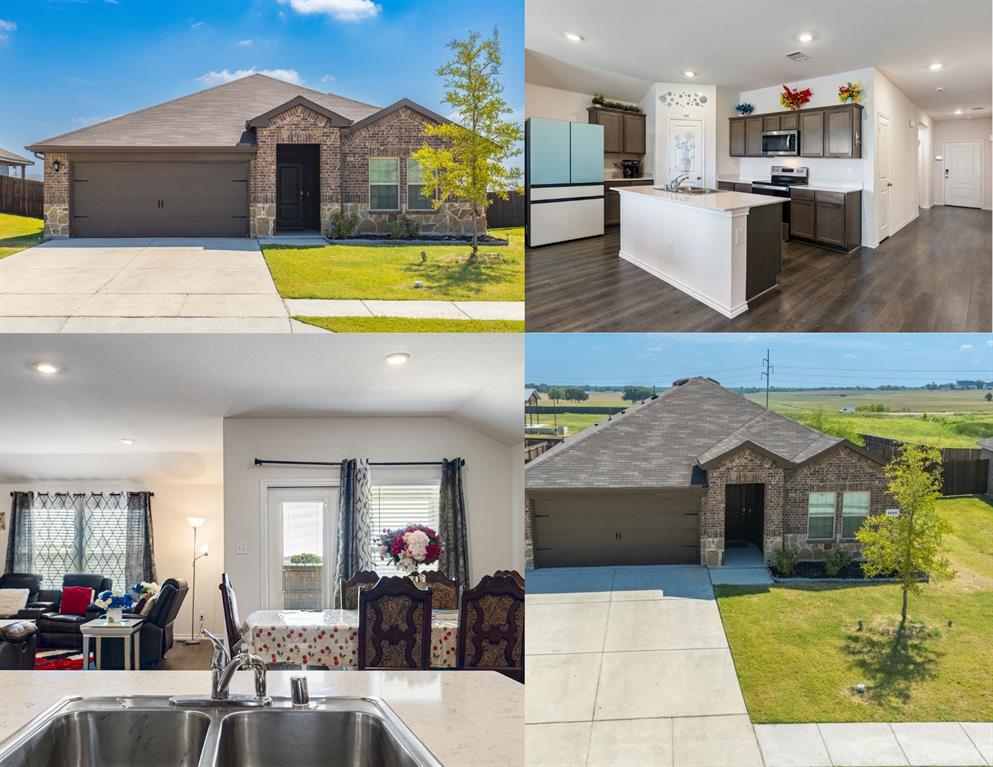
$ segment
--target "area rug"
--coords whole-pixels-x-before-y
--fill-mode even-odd
[[[56,649],[52,650],[40,650],[36,652],[35,670],[83,670],[83,656],[81,651],[72,649]],[[91,663],[94,658],[94,654],[90,653]]]

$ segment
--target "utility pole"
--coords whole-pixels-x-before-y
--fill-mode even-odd
[[[768,348],[763,363],[765,370],[761,373],[761,377],[765,378],[766,385],[765,404],[766,411],[769,409],[769,392],[771,380],[771,373],[774,372],[774,367],[770,366],[771,358],[770,350]]]

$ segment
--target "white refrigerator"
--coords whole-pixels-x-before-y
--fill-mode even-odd
[[[530,117],[526,122],[526,138],[525,153],[526,245],[533,247],[604,234],[604,146],[603,127],[599,125]]]

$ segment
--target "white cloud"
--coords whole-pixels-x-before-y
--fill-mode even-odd
[[[242,69],[232,72],[226,68],[219,71],[210,71],[196,78],[200,83],[210,86],[218,85],[230,82],[256,74],[260,74],[302,86],[303,80],[295,69],[267,69],[259,70],[253,67],[248,69]]]
[[[992,339],[985,341],[985,345],[989,347],[993,347],[993,339]]]
[[[17,27],[16,23],[2,19],[0,19],[0,31],[6,32],[10,32],[15,31]]]
[[[200,21],[199,21],[192,24],[191,24],[190,28],[192,29],[196,29],[201,27],[204,26],[204,22]]]
[[[845,360],[846,359],[855,359],[856,357],[857,356],[853,353],[849,352],[844,355]]]
[[[247,47],[252,46],[254,41],[251,39],[244,39],[236,42],[235,44],[239,46]]]
[[[336,77],[334,75],[326,74],[320,78],[320,83],[324,84],[328,84],[336,81]]]
[[[960,348],[960,350],[966,351],[973,350],[974,346],[971,344],[963,344]]]
[[[110,116],[79,116],[71,118],[71,122],[81,127],[92,125],[110,120],[121,115],[112,115]]]
[[[339,21],[350,22],[360,21],[378,16],[381,11],[381,6],[371,0],[278,0],[282,4],[287,4],[296,12],[304,15],[319,14],[325,14]]]

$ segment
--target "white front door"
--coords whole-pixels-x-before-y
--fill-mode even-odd
[[[944,146],[944,205],[981,208],[982,173],[981,150],[981,142],[946,142]]]
[[[702,186],[704,182],[705,167],[704,160],[705,138],[704,121],[700,119],[669,118],[667,125],[667,169],[665,182],[667,183],[679,176],[687,177],[684,183],[689,185]]]
[[[890,235],[890,207],[892,180],[891,182],[890,126],[889,118],[879,113],[877,127],[877,173],[876,184],[879,196],[878,214],[879,218],[879,240],[882,241]]]
[[[337,505],[337,487],[270,487],[267,492],[266,529],[267,548],[265,561],[267,590],[265,607],[269,609],[324,609],[332,607],[334,564],[334,511]]]

